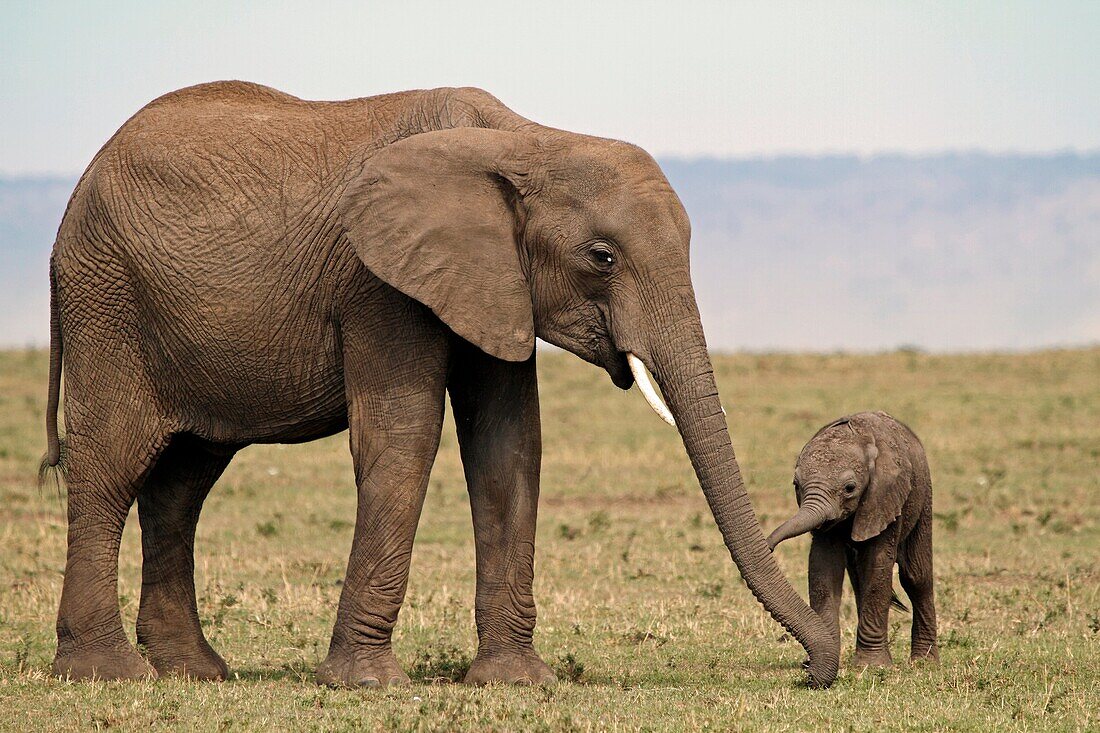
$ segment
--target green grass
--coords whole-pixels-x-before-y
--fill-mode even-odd
[[[416,543],[408,595],[395,636],[395,650],[416,684],[387,692],[321,689],[312,683],[312,671],[327,649],[352,529],[354,497],[346,434],[307,445],[253,447],[242,452],[213,491],[199,527],[197,574],[199,608],[207,635],[230,663],[232,680],[218,685],[169,680],[136,684],[69,684],[49,678],[54,616],[61,586],[65,536],[63,500],[50,483],[39,492],[33,478],[42,452],[46,362],[42,352],[0,352],[0,728],[47,730],[87,728],[605,730],[727,729],[810,730],[1086,730],[1100,725],[1100,348],[1015,355],[935,356],[906,352],[872,356],[781,355],[717,357],[716,366],[735,444],[755,506],[769,529],[794,508],[790,473],[799,447],[828,419],[862,409],[884,409],[912,425],[928,449],[934,479],[936,568],[942,664],[863,672],[844,667],[832,690],[803,689],[800,650],[751,598],[725,552],[676,435],[650,413],[639,395],[617,391],[602,372],[562,353],[540,355],[545,450],[535,589],[540,614],[536,646],[565,682],[548,689],[455,686],[474,652],[472,530],[453,428],[446,428]],[[121,609],[131,635],[139,594],[139,530],[131,517],[121,552]],[[804,593],[806,538],[782,545],[778,560]],[[895,613],[891,620],[894,659],[907,659],[909,616]],[[855,621],[850,592],[843,608],[844,662],[851,658]]]

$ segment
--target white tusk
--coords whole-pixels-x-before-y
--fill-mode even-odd
[[[658,394],[649,378],[644,365],[640,359],[631,352],[627,352],[626,357],[628,364],[640,391],[649,405],[658,416],[675,429],[676,423],[671,413]]]

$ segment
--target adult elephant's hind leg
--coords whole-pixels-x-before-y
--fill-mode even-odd
[[[129,642],[122,627],[118,597],[118,552],[125,521],[140,486],[167,440],[148,421],[136,416],[132,422],[119,419],[97,420],[93,431],[84,424],[68,431],[68,545],[66,567],[57,623],[58,646],[52,668],[55,675],[75,680],[94,679],[138,679],[157,675]]]
[[[555,675],[534,650],[532,641],[537,613],[532,592],[535,535],[541,453],[540,421],[534,356],[524,363],[504,362],[467,345],[457,346],[449,387],[473,515],[477,571],[475,615],[479,641],[478,653],[464,680],[468,685],[495,682],[542,684],[555,682]]]
[[[138,495],[138,510],[142,533],[143,560],[141,601],[137,622],[137,637],[159,675],[172,674],[201,679],[227,679],[227,664],[210,646],[203,634],[197,612],[194,579],[194,544],[196,527],[203,502],[212,486],[231,460],[232,453],[216,452],[190,435],[176,435],[159,459]]]

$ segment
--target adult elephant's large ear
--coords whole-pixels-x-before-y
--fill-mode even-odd
[[[454,332],[492,356],[513,362],[529,359],[535,343],[531,295],[521,264],[517,235],[527,173],[523,168],[531,158],[532,140],[520,134],[477,128],[460,128],[415,135],[381,149],[368,158],[361,172],[349,185],[337,204],[340,220],[360,259],[372,273],[393,287],[429,307]]]
[[[862,542],[878,535],[900,516],[911,489],[912,479],[912,470],[909,459],[909,451],[897,422],[884,413],[873,413],[867,416],[852,421],[871,442],[868,451],[870,474],[870,481],[855,512],[851,533],[852,541]]]

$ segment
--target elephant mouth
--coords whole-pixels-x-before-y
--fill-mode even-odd
[[[634,383],[634,376],[627,361],[626,352],[619,351],[609,337],[594,337],[583,340],[559,333],[538,333],[539,337],[548,343],[575,354],[587,362],[604,369],[609,375],[616,386],[624,390],[630,389]]]
[[[595,361],[607,371],[615,385],[623,390],[628,390],[633,386],[635,379],[627,358],[627,353],[618,349],[611,334],[611,316],[605,305],[597,304],[598,317],[600,329],[595,339],[593,351],[597,357]]]
[[[837,527],[846,521],[849,518],[846,516],[841,516],[841,517],[831,520],[827,522],[823,523],[819,529],[822,531],[830,531]]]
[[[634,377],[627,360],[627,356],[625,352],[615,350],[606,355],[602,358],[602,365],[610,376],[614,384],[621,389],[626,390],[631,388],[634,383]]]

